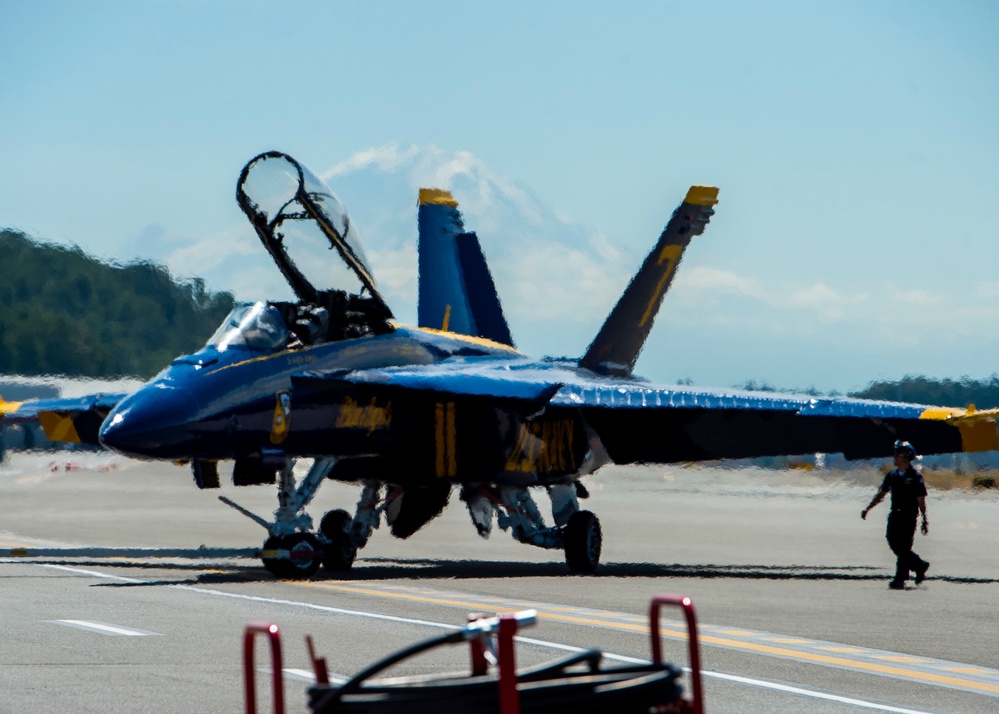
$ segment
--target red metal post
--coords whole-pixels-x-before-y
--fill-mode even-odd
[[[471,676],[480,676],[485,675],[488,671],[488,661],[485,655],[485,643],[483,637],[475,637],[469,640],[470,652]],[[483,616],[478,614],[469,614],[467,622],[470,624],[483,618]]]
[[[244,635],[244,678],[246,705],[247,714],[256,714],[255,670],[254,665],[254,643],[256,634],[266,634],[269,638],[271,654],[272,672],[273,706],[274,714],[284,714],[283,675],[283,669],[280,636],[280,631],[277,625],[270,623],[249,623],[246,627]]]
[[[306,635],[305,637],[307,648],[317,684],[324,685],[329,684],[328,670],[325,658],[316,656],[313,641],[311,635]]]
[[[499,676],[498,680],[500,707],[500,714],[520,714],[519,697],[513,638],[518,628],[518,624],[515,615],[511,613],[503,613],[499,615],[498,640],[498,662]]]
[[[688,634],[688,647],[693,695],[692,704],[692,711],[696,714],[703,714],[703,694],[699,648],[699,643],[696,620],[696,615],[693,604],[689,597],[671,594],[655,595],[651,602],[649,616],[653,663],[662,663],[660,627],[660,613],[662,605],[674,605],[683,609],[686,618]]]

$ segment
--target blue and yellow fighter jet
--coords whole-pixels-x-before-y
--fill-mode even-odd
[[[441,512],[456,487],[480,535],[487,538],[494,523],[522,543],[563,550],[571,572],[591,572],[600,563],[601,531],[597,516],[578,505],[588,494],[579,479],[608,463],[664,463],[824,452],[859,458],[887,456],[896,438],[917,442],[925,454],[999,449],[994,419],[951,409],[899,403],[651,384],[631,374],[685,248],[707,225],[717,201],[717,188],[693,186],[581,359],[531,359],[515,349],[477,237],[465,232],[455,200],[444,190],[422,190],[420,201],[420,328],[396,324],[371,275],[356,230],[331,190],[303,165],[284,153],[268,152],[252,159],[240,174],[236,199],[298,298],[296,302],[263,301],[238,305],[199,353],[180,357],[133,394],[0,405],[5,419],[40,419],[51,437],[95,441],[131,457],[190,462],[198,488],[219,487],[218,461],[234,460],[232,480],[238,486],[278,483],[278,507],[271,522],[221,498],[268,529],[261,556],[266,569],[281,577],[309,577],[320,567],[346,569],[384,518],[394,536],[407,538]],[[326,478],[362,485],[355,513],[337,509],[324,514],[317,529],[305,510]],[[551,499],[551,521],[547,522],[533,496],[543,489]],[[314,460],[299,483],[292,466],[299,457]]]

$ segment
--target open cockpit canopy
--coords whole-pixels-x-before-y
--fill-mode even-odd
[[[286,154],[271,151],[258,155],[243,168],[237,186],[237,201],[298,298],[304,302],[323,305],[324,294],[332,292],[362,297],[367,301],[375,303],[376,311],[391,314],[377,290],[366,260],[360,238],[346,211],[327,185],[309,169]],[[340,261],[330,260],[333,249],[341,257]]]

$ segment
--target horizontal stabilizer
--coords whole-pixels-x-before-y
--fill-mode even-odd
[[[701,234],[714,212],[713,207],[717,202],[718,188],[692,185],[681,205],[675,210],[654,247],[610,314],[579,364],[597,373],[623,376],[631,374],[649,333],[664,296],[670,286],[683,253],[693,236]]]

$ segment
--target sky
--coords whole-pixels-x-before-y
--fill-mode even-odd
[[[621,279],[617,262],[600,272],[606,252],[640,261],[688,185],[702,182],[720,187],[720,203],[708,231],[691,246],[638,367],[655,380],[727,386],[753,380],[784,388],[850,389],[908,374],[984,378],[999,370],[999,220],[995,210],[999,184],[999,5],[993,2],[622,2],[288,2],[80,2],[0,0],[0,223],[48,242],[75,244],[100,257],[122,261],[170,254],[163,246],[213,245],[217,249],[252,235],[232,197],[240,168],[256,153],[280,148],[325,174],[367,152],[410,146],[468,158],[526,192],[558,217],[583,227],[606,244],[573,276],[553,278],[543,306],[530,305],[531,293],[503,294],[504,306],[526,324],[535,307],[564,318],[565,333],[545,322],[549,345],[533,334],[519,345],[532,353],[581,354],[605,315],[601,303],[580,315],[580,293],[618,291],[596,283]],[[350,208],[355,216],[399,211],[397,206]],[[523,270],[545,281],[544,265],[525,264]],[[222,277],[208,286],[231,290]]]

